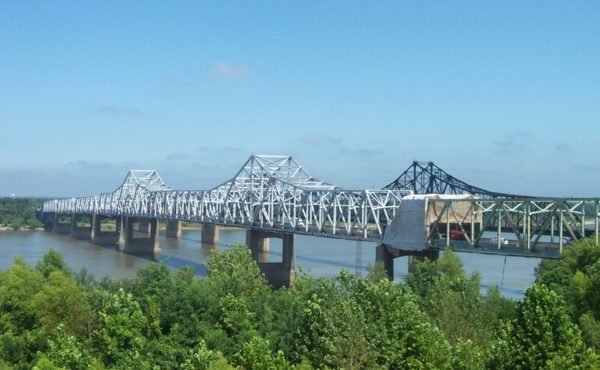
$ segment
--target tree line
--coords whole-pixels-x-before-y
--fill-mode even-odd
[[[42,206],[43,200],[39,198],[11,198],[5,197],[0,199],[0,226],[8,227],[14,229],[32,229],[44,226],[36,219],[36,210]]]
[[[600,309],[600,249],[592,241],[584,240],[569,247],[561,261],[542,263],[536,272],[537,280],[520,301],[505,299],[495,287],[481,295],[479,274],[467,276],[458,257],[447,250],[439,260],[421,262],[403,283],[388,281],[380,265],[370,268],[368,276],[362,278],[343,271],[335,278],[318,278],[301,275],[293,287],[271,290],[246,246],[234,245],[223,251],[213,253],[206,261],[208,277],[199,279],[190,267],[171,272],[164,263],[151,263],[132,278],[96,280],[84,270],[72,272],[57,252],[51,250],[33,267],[16,258],[10,268],[0,273],[0,369],[324,369],[328,368],[365,369],[585,369],[599,367]]]

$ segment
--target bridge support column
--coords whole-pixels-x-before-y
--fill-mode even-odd
[[[415,273],[417,262],[422,262],[426,258],[433,261],[438,259],[440,251],[432,249],[426,249],[422,251],[404,251],[395,249],[382,244],[376,248],[376,262],[382,262],[387,273],[389,279],[393,281],[394,273],[394,269],[393,262],[395,258],[406,256],[408,257],[408,273]]]
[[[219,238],[219,228],[217,225],[211,224],[203,224],[202,227],[202,243],[207,244],[218,244]]]
[[[246,245],[250,247],[252,254],[253,258],[259,263],[268,263],[268,256],[270,245],[268,236],[264,237],[262,232],[249,229],[246,232]]]
[[[126,221],[125,242],[122,251],[131,254],[148,254],[157,257],[160,252],[159,242],[158,223],[158,219],[143,219],[131,217],[127,217]],[[141,232],[136,233],[134,226],[137,224],[139,229],[139,224],[143,222],[149,223],[151,233]]]
[[[177,238],[181,237],[181,221],[173,221],[171,220],[166,222],[166,236],[172,238]]]
[[[53,217],[52,230],[54,233],[66,235],[70,234],[71,230],[71,226],[72,220],[73,215],[63,215],[55,213]],[[65,218],[68,218],[68,221],[64,222]]]
[[[91,238],[92,243],[99,245],[106,245],[108,246],[113,245],[122,247],[125,241],[124,239],[123,216],[118,216],[114,217],[98,215],[94,215],[92,220],[93,224]],[[102,223],[107,220],[115,220],[114,227],[112,227],[112,223],[105,223],[105,228],[102,227]]]
[[[288,233],[269,232],[253,230],[248,230],[246,234],[246,241],[251,250],[253,258],[257,263],[261,271],[270,285],[275,288],[279,288],[283,286],[290,286],[294,284],[295,278],[295,243],[294,234]],[[282,239],[282,262],[267,262],[267,257],[269,245],[268,238],[277,238]]]
[[[387,273],[388,279],[393,281],[394,277],[394,266],[393,262],[395,257],[393,253],[390,252],[387,246],[382,244],[376,247],[376,262],[380,262],[383,263],[384,268]]]
[[[91,237],[93,226],[93,215],[87,214],[73,214],[71,218],[71,226],[70,235],[72,238],[84,240],[89,240]],[[80,225],[83,224],[83,226]]]
[[[44,226],[44,230],[47,231],[52,231],[53,227],[54,218],[55,214],[53,213],[41,213],[40,217],[40,221]]]
[[[151,231],[151,227],[150,223],[148,219],[140,219],[140,220],[138,223],[137,231],[141,233],[149,234]]]

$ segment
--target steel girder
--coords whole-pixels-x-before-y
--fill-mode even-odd
[[[470,185],[452,176],[437,166],[432,162],[424,162],[414,161],[412,165],[407,169],[394,181],[383,188],[385,189],[410,190],[417,194],[471,194],[480,196],[482,198],[528,198],[528,196],[524,196],[490,191]]]

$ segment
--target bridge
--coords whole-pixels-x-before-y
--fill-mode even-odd
[[[529,196],[517,195],[490,191],[469,184],[456,178],[437,166],[432,162],[425,162],[413,161],[413,164],[391,183],[384,187],[384,189],[397,190],[395,189],[411,190],[416,194],[470,194],[477,195],[482,198],[530,198]]]
[[[113,192],[87,197],[51,200],[44,203],[40,217],[48,229],[98,244],[115,245],[121,252],[157,255],[160,251],[158,220],[166,221],[166,237],[180,237],[182,220],[202,224],[202,243],[218,243],[219,227],[236,227],[246,229],[246,243],[267,279],[274,286],[292,285],[295,275],[295,234],[332,238],[378,242],[376,257],[393,277],[393,257],[409,256],[410,270],[414,261],[425,257],[436,258],[440,249],[449,248],[461,251],[548,258],[557,258],[570,241],[594,235],[597,244],[599,240],[600,198],[540,198],[493,192],[470,185],[453,177],[430,162],[415,162],[394,181],[382,189],[347,190],[313,177],[290,156],[251,155],[238,172],[229,180],[209,190],[174,190],[166,184],[155,170],[130,170],[122,184]],[[283,239],[282,261],[268,263],[265,258],[270,238]]]

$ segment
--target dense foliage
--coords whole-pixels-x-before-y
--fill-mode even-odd
[[[543,261],[536,270],[537,284],[543,284],[553,291],[562,301],[566,302],[568,312],[572,321],[578,324],[586,344],[593,347],[596,351],[600,351],[600,248],[595,245],[595,240],[585,239],[568,248],[563,254],[563,258],[558,261]]]
[[[502,298],[497,288],[481,295],[478,275],[465,276],[459,259],[449,250],[438,261],[421,263],[402,285],[382,279],[379,265],[364,279],[343,272],[335,279],[300,277],[294,287],[275,291],[269,288],[245,246],[234,246],[210,256],[207,261],[208,278],[197,278],[191,269],[182,269],[172,274],[164,264],[152,264],[138,272],[135,278],[96,281],[84,271],[71,272],[56,252],[51,251],[33,268],[17,258],[9,269],[0,273],[0,368],[30,369],[255,369],[318,368],[373,369],[592,368],[599,365],[593,346],[598,343],[598,309],[596,284],[600,250],[587,243],[555,265],[543,264],[538,272],[539,283],[527,291],[521,303]],[[569,275],[558,270],[569,267]]]
[[[41,227],[42,225],[36,218],[36,209],[42,206],[42,200],[38,198],[0,198],[0,227],[9,227],[15,229],[23,228],[30,229]]]

